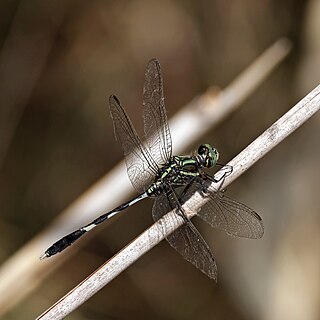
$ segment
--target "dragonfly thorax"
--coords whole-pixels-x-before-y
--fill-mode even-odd
[[[196,156],[173,156],[167,164],[161,167],[155,179],[154,183],[148,188],[147,192],[149,196],[157,195],[171,191],[172,186],[174,187],[186,185],[196,177],[200,175],[200,172],[202,165],[200,165],[198,160]]]

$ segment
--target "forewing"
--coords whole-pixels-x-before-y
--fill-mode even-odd
[[[139,192],[144,192],[153,179],[157,172],[158,167],[147,148],[145,148],[135,130],[129,118],[121,105],[119,100],[113,95],[109,99],[110,112],[113,122],[116,140],[120,141],[124,153],[128,176],[134,188]]]
[[[224,195],[224,192],[201,192],[202,187],[201,184],[193,183],[192,187],[184,194],[182,202],[184,202],[191,197],[194,192],[200,191],[204,198],[207,198],[208,201],[197,210],[197,215],[212,226],[212,227],[220,229],[233,236],[243,237],[256,239],[262,237],[264,232],[263,222],[260,216],[256,212],[245,205]],[[192,201],[189,206],[191,210],[196,211],[196,207],[200,204]]]
[[[183,258],[190,262],[197,268],[212,279],[217,280],[217,267],[211,251],[209,247],[203,238],[194,226],[191,221],[186,218],[186,223],[165,238],[171,246],[181,254]],[[162,195],[156,198],[152,211],[152,214],[155,221],[159,220],[163,216],[175,207],[174,200],[171,198],[169,203],[166,195]],[[166,230],[165,224],[161,226],[161,232],[165,232]]]
[[[144,123],[144,127],[145,137],[151,154],[153,158],[158,165],[165,164],[172,157],[172,141],[168,124],[164,100],[163,87],[160,64],[157,59],[153,59],[148,62],[145,74],[145,79],[143,91]]]

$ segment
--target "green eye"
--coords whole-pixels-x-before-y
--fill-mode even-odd
[[[202,144],[198,149],[198,153],[203,159],[203,165],[208,168],[215,166],[217,161],[219,157],[219,154],[217,150],[210,145],[208,144]]]

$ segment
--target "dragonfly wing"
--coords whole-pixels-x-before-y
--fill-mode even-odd
[[[152,58],[149,62],[146,68],[143,92],[143,103],[144,111],[143,115],[144,119],[144,131],[148,147],[153,158],[158,165],[166,163],[172,157],[172,141],[167,119],[165,106],[161,70],[158,60]]]
[[[192,263],[197,268],[212,279],[217,280],[217,267],[212,253],[209,247],[201,235],[197,230],[190,220],[186,218],[186,223],[165,238],[169,244],[183,256],[183,258]],[[152,214],[155,221],[159,220],[163,216],[171,210],[174,205],[172,198],[169,203],[166,195],[162,195],[157,197],[153,207]],[[163,224],[160,231],[165,233],[165,227]]]
[[[202,192],[203,198],[207,198],[208,201],[197,211],[197,215],[213,227],[220,229],[233,236],[243,237],[256,239],[262,237],[264,232],[263,222],[260,216],[256,212],[245,205],[224,195],[224,192]],[[184,202],[191,197],[193,193],[204,188],[201,184],[194,182],[191,187],[182,197],[181,201]],[[191,210],[195,210],[196,204],[198,208],[199,203],[194,202],[189,205]]]
[[[148,149],[143,145],[130,120],[125,111],[121,105],[119,100],[113,95],[109,99],[110,112],[113,120],[115,134],[116,138],[121,144],[124,153],[128,176],[134,188],[139,192],[144,192],[155,176],[158,170],[157,164],[152,157]]]

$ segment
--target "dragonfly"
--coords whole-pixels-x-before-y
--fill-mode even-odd
[[[197,192],[201,195],[201,199],[206,198],[205,204],[199,207],[199,203],[188,201],[188,208],[212,227],[225,231],[228,235],[256,239],[261,238],[264,232],[262,219],[256,212],[238,201],[228,198],[220,187],[211,192],[208,187],[213,182],[221,182],[221,186],[226,176],[232,173],[232,166],[227,166],[224,174],[218,180],[204,171],[222,164],[218,163],[219,155],[217,149],[208,144],[201,144],[197,151],[190,155],[177,156],[172,155],[172,140],[168,124],[164,100],[163,83],[160,64],[157,59],[152,59],[147,63],[143,91],[143,109],[144,131],[146,141],[142,142],[126,112],[115,95],[110,95],[109,104],[116,139],[122,147],[125,159],[128,176],[134,188],[139,193],[136,197],[97,218],[88,224],[67,235],[56,242],[46,250],[41,259],[50,257],[64,250],[85,234],[103,222],[145,198],[154,198],[152,213],[154,221],[158,221],[167,213],[175,209],[176,215],[183,218],[184,224],[170,234],[165,236],[168,243],[188,261],[210,278],[217,280],[217,268],[213,253],[204,239],[185,212],[183,205]],[[161,232],[165,232],[165,227],[161,227]]]

